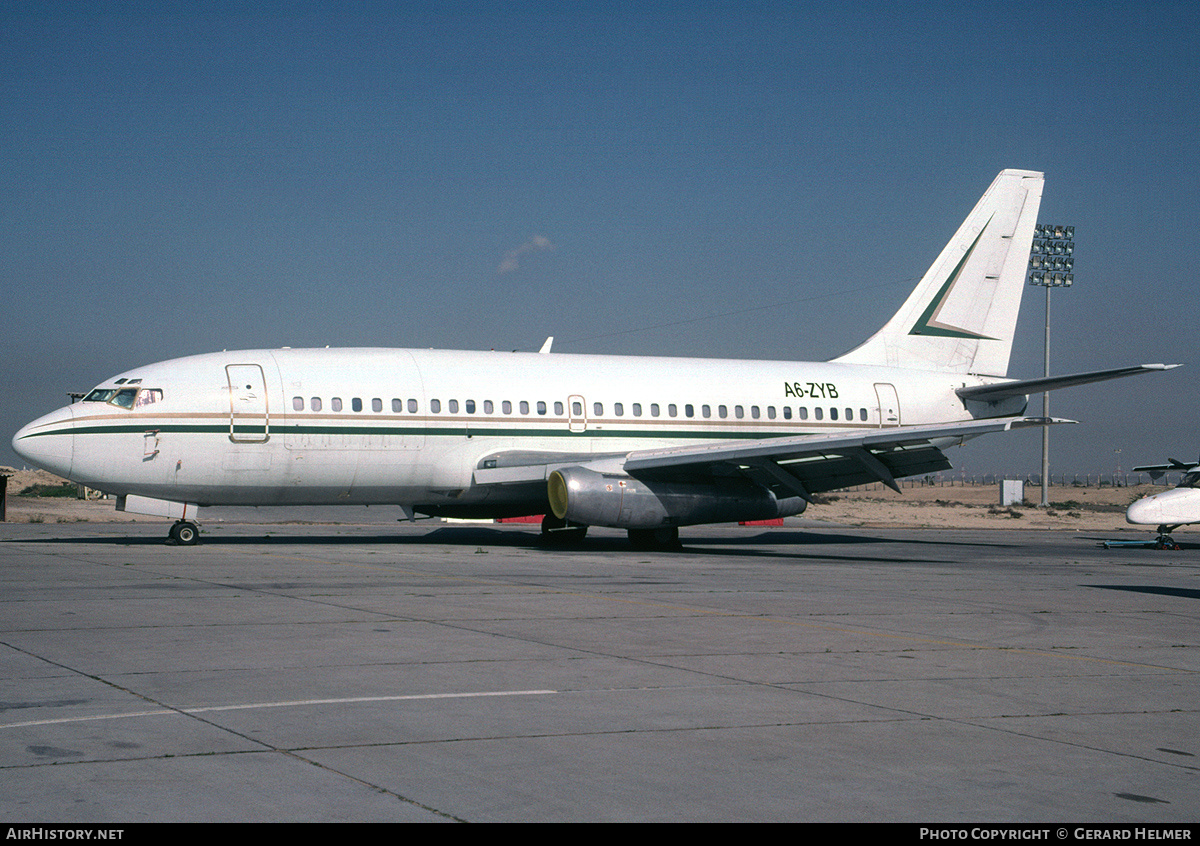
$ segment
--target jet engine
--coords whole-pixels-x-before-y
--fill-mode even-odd
[[[554,516],[572,523],[628,529],[648,529],[661,527],[770,519],[801,514],[808,503],[800,497],[777,498],[770,490],[747,479],[732,478],[700,482],[643,480],[621,473],[604,473],[577,466],[552,471],[547,483],[549,500]]]

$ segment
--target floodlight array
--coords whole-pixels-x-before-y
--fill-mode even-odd
[[[1073,283],[1074,243],[1074,226],[1036,224],[1029,262],[1029,284],[1050,287],[1070,287]]]

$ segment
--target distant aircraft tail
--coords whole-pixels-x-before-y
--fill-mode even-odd
[[[833,361],[996,376],[1006,375],[1044,181],[1042,172],[1007,170],[1000,173],[893,318],[866,342]]]

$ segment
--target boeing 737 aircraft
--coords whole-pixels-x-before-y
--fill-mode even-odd
[[[197,541],[196,508],[213,505],[393,504],[407,515],[498,517],[546,513],[543,530],[578,537],[591,525],[626,529],[637,546],[676,546],[679,526],[764,519],[800,514],[816,493],[876,481],[895,487],[897,478],[949,469],[943,449],[982,434],[1049,422],[1021,417],[1031,392],[1168,368],[1160,364],[1026,381],[1005,379],[1043,184],[1042,173],[1006,169],[1001,172],[893,318],[863,344],[830,362],[758,361],[556,354],[546,344],[539,353],[372,349],[275,349],[197,355],[140,367],[107,379],[77,402],[33,421],[14,435],[14,450],[34,465],[116,496],[118,510],[178,517],[169,534],[180,545]]]
[[[1157,525],[1158,537],[1154,544],[1159,548],[1179,549],[1170,534],[1181,526],[1200,522],[1200,464],[1190,465],[1175,459],[1168,459],[1168,464],[1134,467],[1133,472],[1149,472],[1154,479],[1160,478],[1168,471],[1181,471],[1183,475],[1177,487],[1167,491],[1142,498],[1132,503],[1127,510],[1126,518],[1129,523],[1144,525]]]

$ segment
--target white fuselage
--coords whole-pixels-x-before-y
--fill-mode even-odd
[[[86,399],[33,421],[14,437],[14,448],[37,465],[108,493],[199,504],[398,504],[434,512],[518,513],[545,504],[545,488],[476,486],[473,475],[489,454],[514,452],[593,457],[680,444],[959,421],[1021,413],[1024,397],[997,403],[964,403],[953,390],[997,379],[855,364],[392,349],[279,349],[205,354],[139,367],[104,382]]]
[[[1200,488],[1192,487],[1178,487],[1134,501],[1128,508],[1126,516],[1128,522],[1141,525],[1178,526],[1200,522]]]

